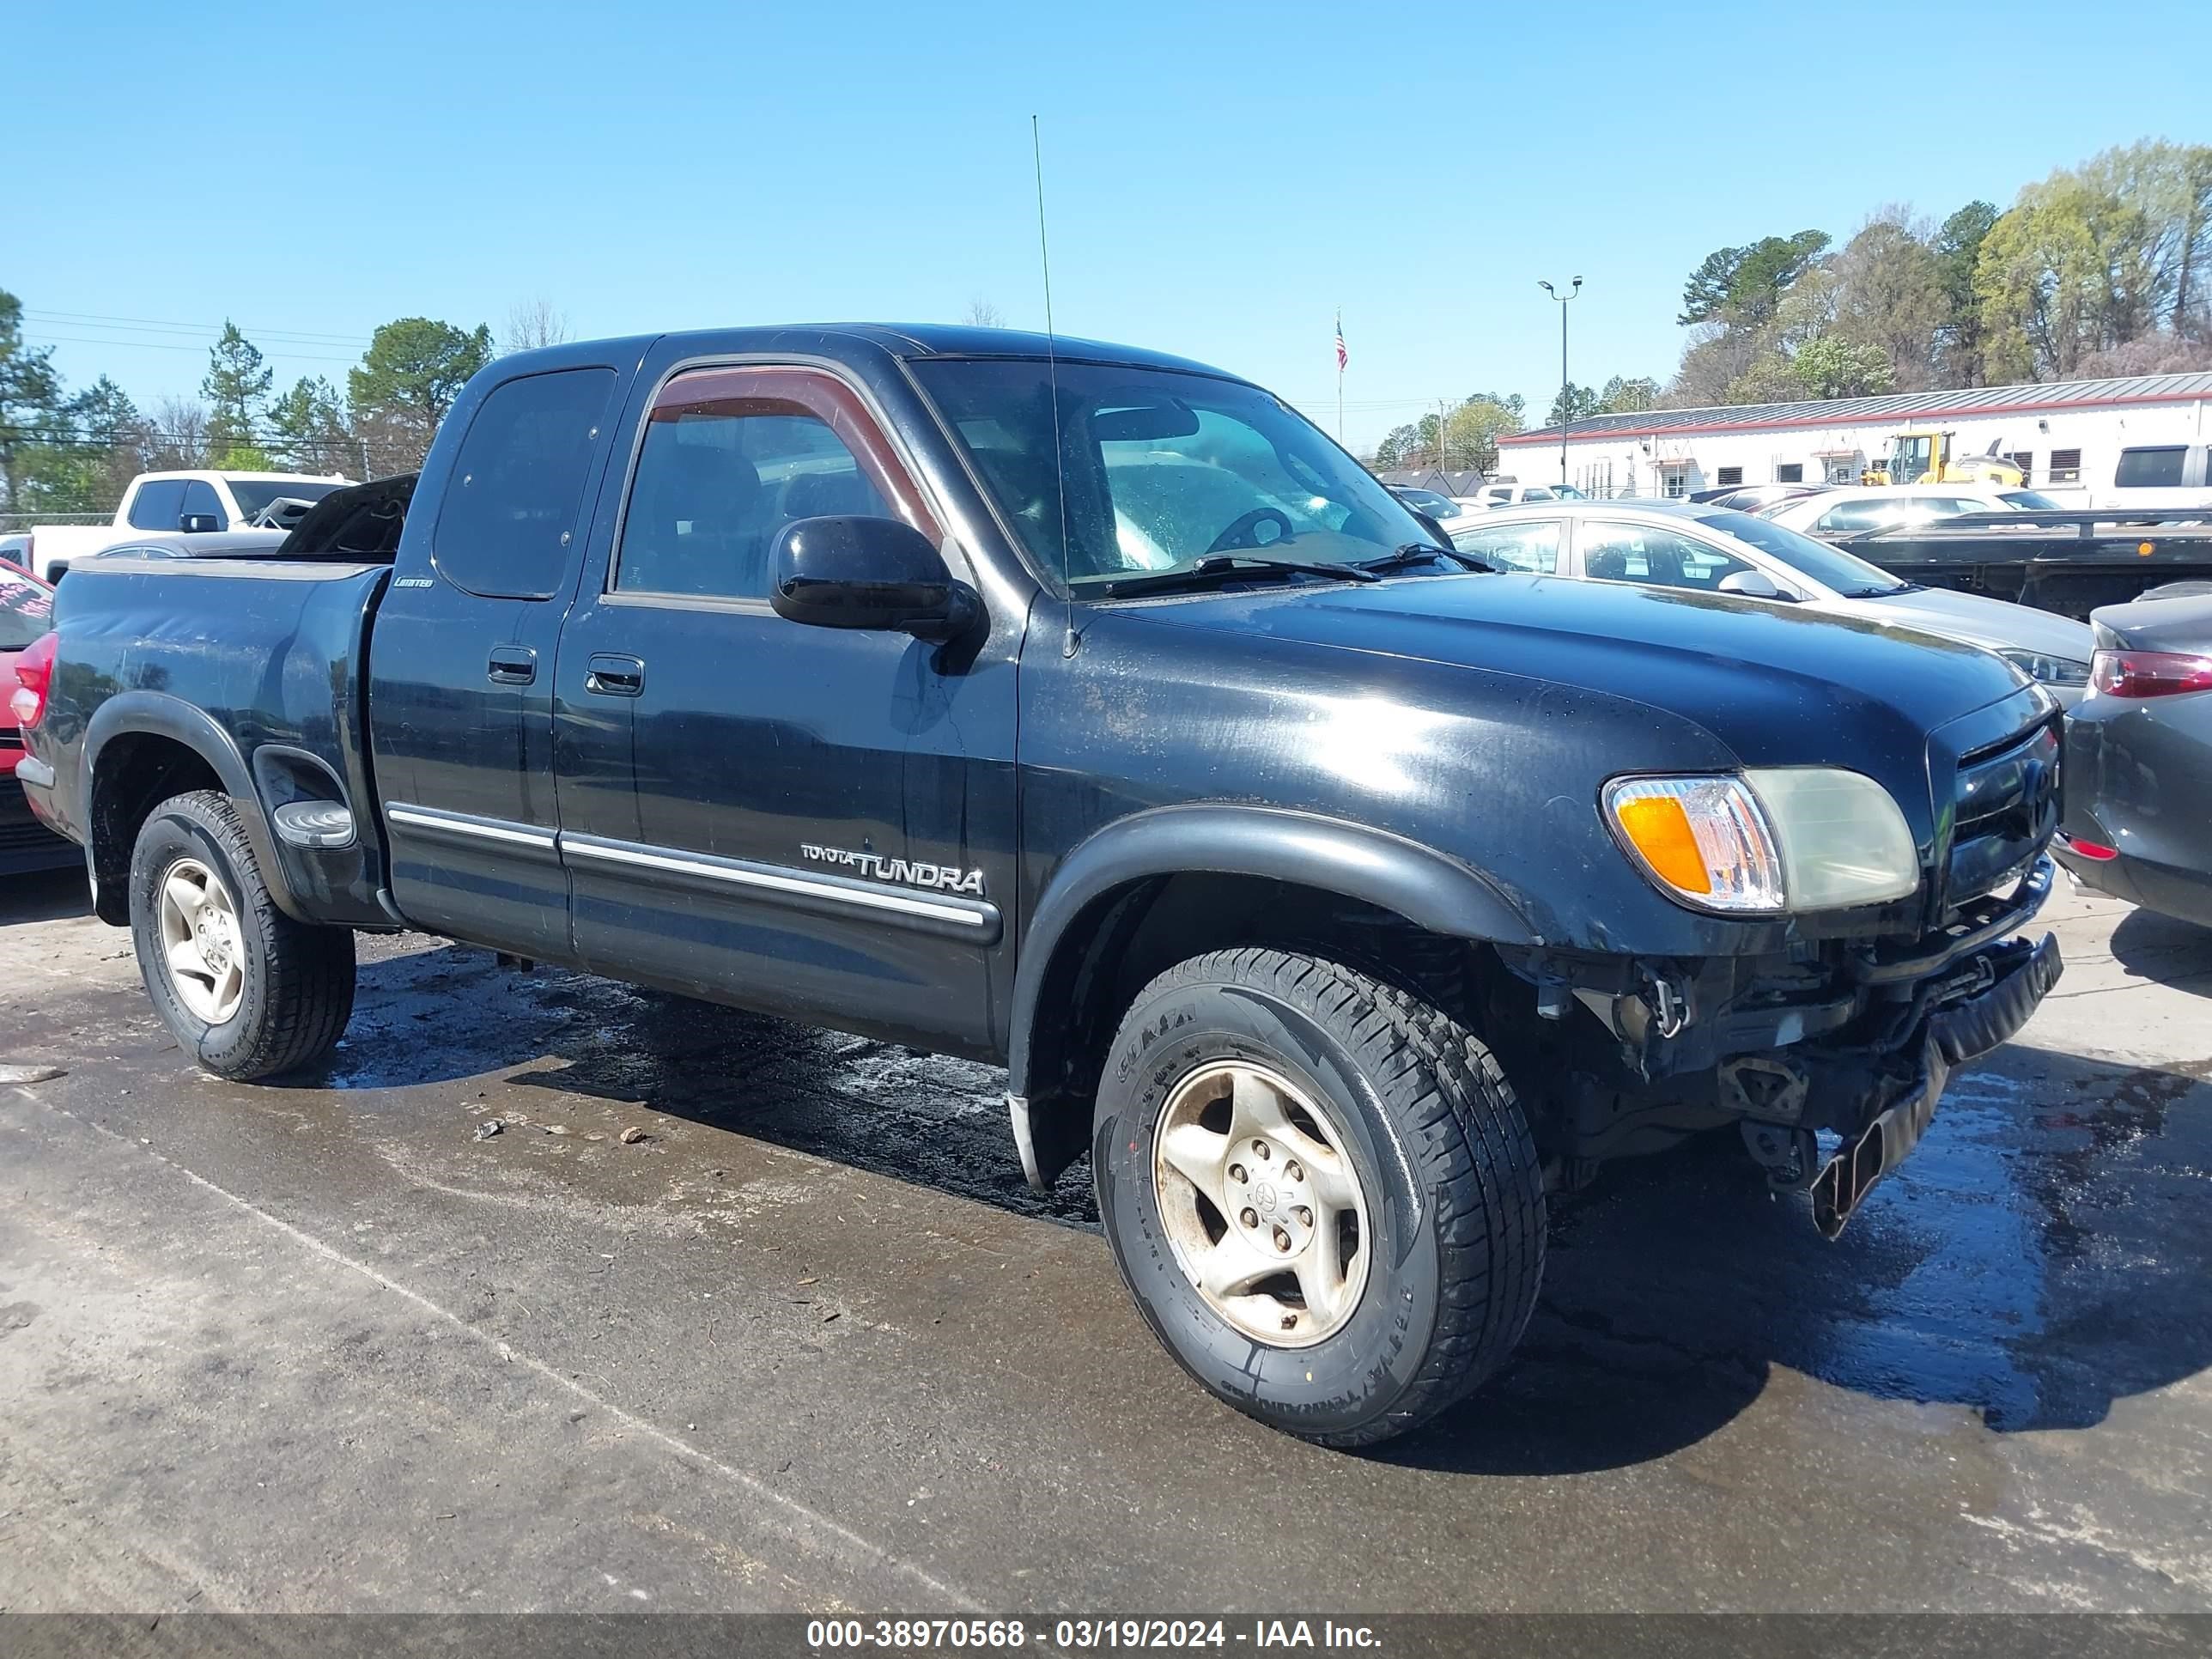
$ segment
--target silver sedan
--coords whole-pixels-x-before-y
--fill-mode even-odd
[[[1456,548],[1501,568],[1595,580],[1625,581],[1796,605],[1946,636],[1995,651],[2070,706],[2079,701],[2087,679],[2093,638],[2087,624],[2009,602],[1906,582],[1849,553],[1762,519],[1723,508],[1672,501],[1573,501],[1500,509],[1470,526],[1452,527]]]

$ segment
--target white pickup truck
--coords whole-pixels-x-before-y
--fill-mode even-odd
[[[71,562],[126,541],[135,534],[215,532],[257,527],[286,528],[322,496],[353,481],[338,475],[315,476],[245,471],[183,471],[143,473],[133,479],[109,525],[50,525],[33,526],[18,562],[49,582],[58,580]]]

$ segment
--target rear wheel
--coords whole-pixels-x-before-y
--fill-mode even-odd
[[[1162,1342],[1204,1387],[1261,1421],[1326,1444],[1358,1447],[1406,1431],[1472,1391],[1504,1361],[1532,1311],[1541,1271],[1546,1213],[1540,1172],[1524,1117],[1488,1048],[1441,1011],[1340,965],[1285,952],[1246,948],[1187,961],[1149,985],[1130,1009],[1109,1055],[1097,1102],[1094,1148],[1100,1212],[1126,1283]]]
[[[299,1069],[325,1058],[340,1037],[350,1016],[355,985],[354,942],[350,929],[301,924],[276,908],[234,805],[220,792],[201,791],[173,798],[157,807],[140,830],[129,876],[133,943],[150,1000],[179,1042],[203,1068],[225,1078],[247,1081]]]

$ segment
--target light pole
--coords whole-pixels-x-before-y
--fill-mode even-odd
[[[1577,276],[1573,277],[1570,291],[1564,295],[1558,293],[1548,281],[1540,281],[1539,284],[1551,298],[1560,305],[1561,333],[1562,388],[1560,398],[1561,426],[1561,485],[1567,485],[1569,479],[1568,435],[1571,422],[1571,383],[1568,378],[1567,305],[1578,293],[1583,279]]]

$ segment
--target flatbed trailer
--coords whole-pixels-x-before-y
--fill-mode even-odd
[[[2147,590],[2175,582],[2212,580],[2212,509],[2002,511],[1957,515],[1930,523],[1889,526],[1826,539],[1905,580],[2003,599],[2084,621],[2099,606],[2134,601]]]

